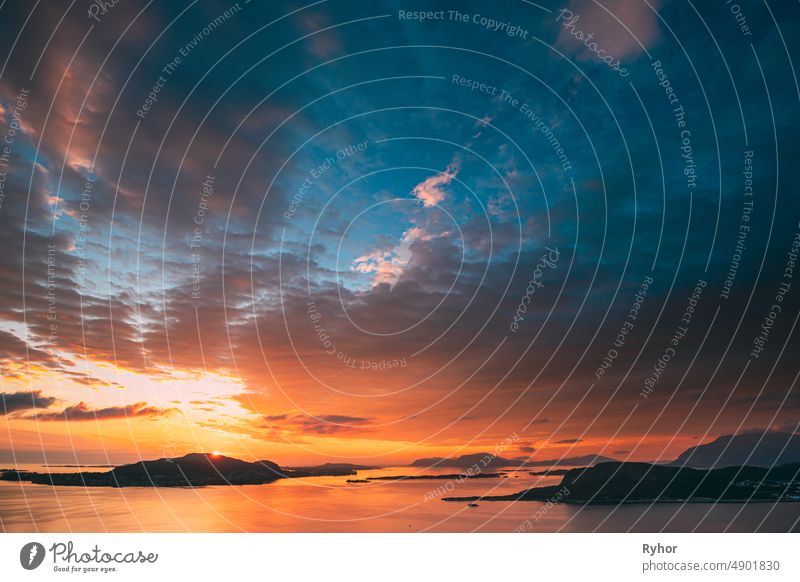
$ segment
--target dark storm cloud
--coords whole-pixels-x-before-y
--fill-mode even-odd
[[[34,409],[43,409],[48,408],[57,401],[54,397],[43,396],[41,391],[32,391],[28,392],[0,393],[0,414],[6,415],[23,410]]]

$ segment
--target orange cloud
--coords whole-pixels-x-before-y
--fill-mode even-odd
[[[139,417],[156,417],[165,416],[178,411],[174,408],[164,409],[152,406],[148,406],[146,402],[140,402],[130,405],[109,407],[97,409],[92,409],[84,402],[80,402],[76,405],[70,406],[59,412],[39,413],[27,418],[45,421],[75,421],[98,420]]]
[[[371,420],[365,417],[343,415],[339,414],[329,414],[314,416],[303,414],[286,414],[270,415],[263,417],[270,428],[288,429],[294,432],[309,434],[327,435],[362,430],[364,425],[369,424]]]
[[[412,191],[413,195],[419,199],[425,207],[431,207],[436,205],[443,201],[446,195],[442,187],[449,185],[457,175],[460,170],[460,162],[455,158],[448,166],[445,171],[430,177],[414,187]]]

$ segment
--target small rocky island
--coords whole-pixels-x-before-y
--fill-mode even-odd
[[[477,479],[493,479],[505,477],[504,473],[478,473],[476,474],[462,473],[456,474],[422,475],[400,475],[390,476],[368,477],[364,480],[368,482],[375,481],[399,481],[422,480],[454,480]]]
[[[166,487],[196,487],[214,485],[253,485],[270,483],[279,479],[321,476],[350,476],[356,474],[356,470],[348,466],[338,466],[326,465],[293,469],[283,469],[277,464],[267,460],[248,462],[226,456],[202,453],[193,453],[177,458],[164,458],[120,466],[106,472],[44,473],[20,471],[9,469],[0,469],[0,480],[11,481],[22,481],[41,484],[65,486],[106,487],[139,487],[143,486]]]

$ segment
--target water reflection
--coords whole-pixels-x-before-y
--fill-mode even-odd
[[[465,480],[374,481],[367,483],[346,483],[347,477],[324,477],[281,480],[271,484],[234,487],[217,486],[202,488],[77,488],[0,482],[0,527],[5,531],[76,532],[135,532],[140,531],[183,532],[410,532],[423,531],[452,532],[510,532],[520,529],[543,532],[562,531],[723,531],[791,531],[800,517],[800,503],[717,504],[679,504],[582,507],[562,504],[547,507],[541,502],[478,502],[477,506],[440,501],[441,495],[509,494],[529,487],[557,484],[561,477],[531,476],[527,471],[509,472],[505,478]],[[409,467],[359,472],[358,478],[409,474]],[[426,470],[426,474],[445,474],[453,470]]]

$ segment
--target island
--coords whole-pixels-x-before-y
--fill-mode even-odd
[[[602,462],[616,461],[614,459],[597,454],[551,459],[541,459],[537,460],[527,457],[504,458],[491,453],[485,452],[465,455],[453,458],[433,457],[417,459],[409,465],[413,467],[453,467],[465,469],[472,467],[488,468],[493,467],[548,467],[565,466],[569,467],[593,465]]]
[[[321,465],[296,467],[286,467],[287,470],[294,471],[309,471],[316,472],[323,471],[340,472],[364,470],[378,470],[383,468],[379,466],[362,465],[347,463],[325,463]]]
[[[442,501],[459,502],[490,501],[546,501],[573,504],[667,503],[678,502],[707,502],[800,501],[800,463],[791,463],[771,468],[750,466],[736,466],[713,469],[700,469],[636,462],[604,462],[591,467],[568,470],[559,485],[532,488],[508,495],[486,496],[446,497]]]
[[[367,477],[365,481],[393,481],[416,480],[453,480],[476,479],[490,479],[507,477],[501,473],[478,473],[474,474],[464,473],[457,474],[425,475],[403,475],[391,476]]]
[[[279,479],[324,476],[353,476],[358,472],[350,467],[332,466],[307,467],[294,469],[283,469],[276,463],[266,460],[248,462],[226,456],[207,453],[191,453],[182,457],[151,460],[120,466],[106,472],[43,473],[3,469],[0,473],[0,481],[20,481],[57,486],[112,487],[197,487],[213,485],[254,485],[270,483]]]

